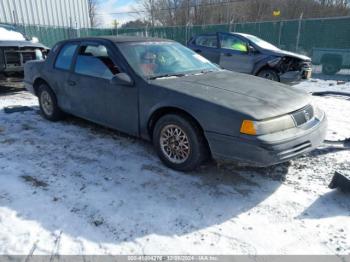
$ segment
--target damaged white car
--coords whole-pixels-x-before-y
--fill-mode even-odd
[[[0,78],[8,77],[12,76],[16,76],[23,77],[23,68],[24,64],[28,61],[35,60],[41,60],[45,59],[48,52],[49,48],[39,43],[38,39],[34,38],[30,40],[12,26],[4,25],[0,24]]]

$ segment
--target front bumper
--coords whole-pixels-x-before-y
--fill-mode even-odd
[[[312,75],[312,70],[311,68],[307,68],[300,71],[289,71],[279,76],[280,80],[280,82],[288,84],[295,84],[301,82],[299,81],[310,79]]]
[[[304,125],[291,129],[271,134],[259,136],[249,136],[243,135],[240,137],[235,137],[209,132],[205,133],[209,143],[213,158],[217,160],[224,160],[222,161],[232,160],[239,161],[254,166],[265,167],[284,162],[301,155],[309,152],[321,145],[326,135],[327,129],[327,119],[325,113],[322,119],[315,118]]]

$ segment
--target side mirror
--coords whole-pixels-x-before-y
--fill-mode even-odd
[[[112,85],[132,86],[134,85],[134,82],[128,74],[124,73],[119,73],[115,75],[110,81]]]
[[[249,45],[248,46],[248,52],[251,53],[256,53],[256,50],[253,46]]]

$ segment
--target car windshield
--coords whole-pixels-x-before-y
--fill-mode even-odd
[[[24,36],[19,32],[17,31],[13,28],[8,26],[4,26],[0,25],[0,40],[15,41],[22,41],[26,40]]]
[[[125,58],[133,69],[140,75],[149,79],[154,79],[163,77],[182,76],[189,74],[203,73],[220,70],[218,67],[206,59],[180,44],[175,42],[136,42],[132,43],[125,43],[118,45],[118,46]]]
[[[280,50],[279,48],[266,41],[263,40],[257,37],[252,35],[242,34],[245,37],[258,46],[264,49],[274,50],[276,51]]]

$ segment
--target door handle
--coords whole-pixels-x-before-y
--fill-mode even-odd
[[[76,82],[71,80],[69,80],[68,83],[69,86],[76,86]]]
[[[225,56],[232,56],[232,54],[230,53],[225,53]]]
[[[202,51],[198,49],[194,51],[197,53],[201,53]]]

